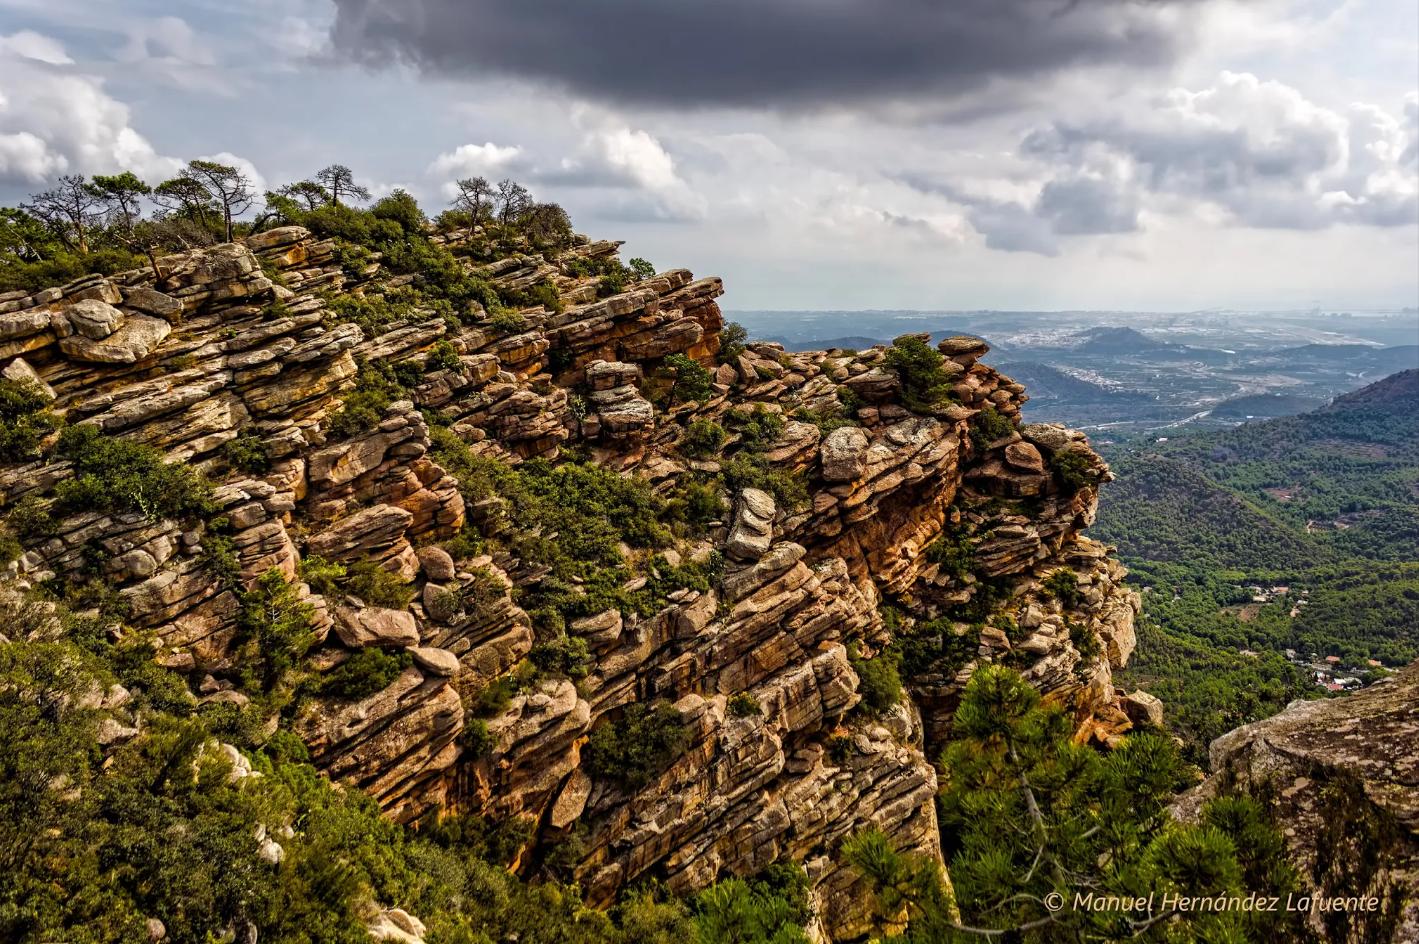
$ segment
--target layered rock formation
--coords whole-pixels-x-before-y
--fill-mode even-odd
[[[1173,809],[1180,818],[1195,819],[1206,800],[1240,792],[1260,799],[1282,827],[1310,900],[1309,925],[1321,940],[1337,942],[1413,941],[1419,938],[1419,758],[1413,747],[1419,740],[1419,663],[1356,693],[1339,699],[1295,702],[1275,716],[1239,728],[1215,740],[1210,747],[1211,778],[1181,798]]]
[[[951,400],[922,414],[908,409],[886,350],[789,353],[769,343],[720,354],[720,280],[671,269],[603,299],[580,263],[614,256],[618,244],[582,242],[553,261],[526,254],[468,267],[509,296],[535,283],[555,286],[560,310],[524,308],[514,328],[474,308],[454,319],[418,310],[370,335],[333,313],[330,298],[388,294],[409,281],[373,263],[352,274],[334,242],[288,227],[163,260],[160,277],[146,269],[0,299],[0,360],[6,377],[34,378],[66,420],[149,445],[218,479],[214,520],[177,522],[141,514],[70,514],[27,543],[11,571],[18,582],[105,580],[125,601],[128,625],[154,635],[162,663],[185,673],[200,699],[247,703],[238,683],[241,593],[272,568],[296,585],[319,641],[301,671],[327,674],[367,647],[409,654],[395,681],[358,701],[313,696],[292,723],[322,770],[373,795],[390,816],[409,822],[438,809],[530,818],[536,829],[521,862],[529,869],[557,848],[593,902],[609,902],[626,883],[654,876],[683,891],[787,857],[804,863],[814,886],[823,937],[842,940],[862,932],[866,897],[836,856],[841,839],[876,824],[905,848],[937,853],[934,756],[963,685],[982,660],[1006,660],[1075,714],[1080,738],[1109,742],[1130,726],[1109,674],[1130,656],[1137,602],[1107,550],[1083,536],[1108,469],[1078,432],[1018,422],[1024,389],[981,362],[987,346],[969,337],[941,342]],[[557,458],[570,446],[667,494],[694,475],[711,480],[748,447],[744,416],[777,416],[771,441],[754,445],[755,462],[802,485],[803,500],[785,501],[755,486],[724,494],[725,516],[666,552],[677,560],[724,561],[709,589],[675,588],[650,616],[610,609],[567,627],[591,657],[586,677],[527,676],[486,726],[486,744],[470,746],[467,707],[493,683],[514,677],[539,637],[518,598],[542,576],[504,548],[458,560],[439,545],[464,532],[498,528],[489,500],[467,495],[431,452],[430,415],[479,456],[507,463]],[[651,781],[637,786],[592,776],[582,756],[589,734],[636,702],[670,702],[682,715],[689,746]],[[419,365],[417,380],[369,426],[337,440],[329,428],[364,364]],[[373,564],[412,586],[409,606],[373,605],[351,593],[320,594],[301,581],[303,558],[335,564]],[[918,654],[903,703],[874,717],[862,711],[856,663],[896,644]],[[42,502],[71,469],[53,457],[0,470],[3,503]],[[681,353],[712,371],[708,397],[667,406],[664,360]],[[717,454],[691,456],[681,443],[693,421],[718,422],[729,431]],[[232,471],[229,444],[239,439],[264,459],[259,475]],[[211,566],[217,546],[235,555],[234,574]],[[439,237],[457,253],[465,236]]]

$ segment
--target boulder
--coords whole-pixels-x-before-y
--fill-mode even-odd
[[[865,471],[870,440],[864,430],[857,427],[843,427],[832,432],[823,440],[820,451],[823,478],[830,482],[845,482],[857,480]]]
[[[1160,699],[1142,690],[1123,696],[1120,702],[1120,706],[1128,718],[1135,726],[1161,728],[1164,720],[1164,707]]]
[[[374,607],[337,606],[334,610],[334,629],[341,642],[349,648],[359,649],[368,647],[397,648],[416,646],[421,642],[414,615],[408,611]]]
[[[409,650],[415,664],[427,675],[448,678],[456,676],[460,669],[460,662],[455,654],[447,650],[434,647],[414,647]]]
[[[612,390],[613,388],[634,385],[642,379],[642,370],[639,365],[619,362],[595,361],[586,367],[585,372],[587,384],[592,391]]]
[[[126,317],[118,328],[100,341],[80,333],[61,339],[59,343],[61,350],[72,359],[85,362],[115,364],[132,364],[149,355],[171,332],[171,327],[166,321],[146,315],[133,314]]]
[[[30,365],[22,358],[15,358],[0,371],[0,375],[5,379],[19,383],[32,385],[45,400],[52,402],[56,398],[53,390],[47,383],[43,381]]]
[[[726,552],[729,556],[746,561],[756,561],[767,552],[772,542],[772,524],[776,511],[774,499],[767,493],[755,488],[745,488],[741,493],[737,506],[735,520],[725,546]]]
[[[381,911],[366,927],[367,933],[373,940],[391,942],[395,944],[424,944],[425,926],[419,919],[398,908],[392,908]]]
[[[84,299],[73,304],[64,309],[63,314],[70,330],[92,340],[102,340],[113,334],[124,321],[124,314],[113,306],[97,299]]]
[[[456,579],[457,571],[455,563],[450,554],[441,548],[433,546],[428,546],[418,549],[417,554],[422,569],[426,577],[431,581],[448,582]]]
[[[180,319],[183,311],[183,305],[180,300],[150,287],[141,285],[123,288],[122,293],[125,307],[147,314],[162,318],[173,323]]]
[[[980,338],[968,336],[954,336],[941,340],[936,347],[941,353],[949,358],[967,358],[974,360],[986,354],[990,349],[988,344]]]
[[[1006,462],[1011,466],[1017,469],[1038,474],[1043,474],[1045,470],[1043,459],[1038,449],[1033,445],[1027,442],[1014,442],[1005,448],[1004,455]]]
[[[1022,436],[1027,440],[1050,451],[1056,451],[1066,446],[1072,441],[1068,431],[1064,426],[1057,424],[1046,424],[1037,423],[1022,425],[1019,430]]]

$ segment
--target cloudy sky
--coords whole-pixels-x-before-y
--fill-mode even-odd
[[[1419,5],[1410,0],[650,0],[0,0],[0,200],[11,204],[60,173],[132,170],[154,183],[192,156],[236,161],[273,187],[338,160],[379,193],[403,186],[436,210],[451,179],[474,174],[522,179],[539,198],[562,202],[583,232],[627,241],[625,254],[726,277],[729,308],[1165,309],[1419,306]]]

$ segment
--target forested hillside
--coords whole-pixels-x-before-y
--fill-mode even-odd
[[[1165,700],[1173,726],[1188,740],[1194,758],[1203,759],[1206,742],[1238,724],[1273,713],[1290,700],[1356,686],[1419,656],[1419,414],[1419,371],[1404,371],[1341,398],[1318,411],[1218,431],[1127,444],[1110,456],[1119,479],[1100,507],[1099,533],[1115,543],[1145,592],[1138,653],[1124,676]]]

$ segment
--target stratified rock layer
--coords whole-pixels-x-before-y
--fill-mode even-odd
[[[1322,940],[1337,942],[1419,941],[1419,734],[1419,667],[1417,663],[1359,692],[1338,699],[1294,702],[1281,713],[1237,729],[1215,740],[1209,749],[1212,777],[1180,799],[1174,812],[1183,819],[1194,819],[1203,803],[1216,796],[1243,793],[1261,799],[1281,825],[1309,893],[1318,898],[1374,898],[1376,907],[1347,906],[1310,912],[1310,925]]]
[[[1075,716],[1080,738],[1110,743],[1132,723],[1117,702],[1110,672],[1130,655],[1137,601],[1107,549],[1082,536],[1108,471],[1079,432],[1018,422],[1024,389],[979,361],[987,346],[973,337],[941,341],[952,400],[925,416],[906,409],[885,350],[791,353],[761,342],[719,358],[722,284],[675,268],[602,299],[580,264],[615,254],[618,243],[581,242],[554,262],[529,254],[468,267],[503,292],[549,282],[561,293],[560,311],[528,307],[511,333],[478,310],[462,313],[461,326],[430,310],[366,334],[326,309],[329,293],[378,294],[408,282],[373,265],[354,277],[336,261],[336,244],[290,226],[162,261],[161,279],[147,269],[0,297],[0,372],[37,383],[67,420],[154,446],[219,478],[220,536],[203,524],[91,513],[64,517],[11,568],[19,580],[86,579],[94,560],[129,607],[131,625],[154,634],[163,664],[186,673],[199,697],[239,703],[239,593],[275,567],[313,608],[316,647],[303,670],[331,672],[364,648],[407,654],[402,672],[382,690],[357,700],[312,696],[293,723],[323,771],[370,793],[390,816],[409,822],[440,808],[530,819],[536,832],[520,862],[531,868],[554,846],[581,850],[570,868],[593,902],[606,903],[626,884],[655,876],[681,892],[788,857],[803,862],[813,882],[822,935],[845,940],[864,933],[868,894],[837,856],[840,840],[875,824],[903,847],[938,855],[932,763],[964,684],[981,661],[1007,660]],[[468,705],[490,684],[518,668],[537,640],[514,590],[541,576],[506,552],[460,561],[436,545],[493,519],[431,455],[430,410],[476,454],[512,464],[577,445],[599,462],[667,492],[689,474],[711,474],[742,448],[741,418],[756,409],[779,417],[780,434],[758,447],[756,462],[802,482],[807,500],[794,506],[754,487],[723,496],[727,518],[672,553],[726,563],[709,590],[678,589],[649,617],[609,610],[570,625],[592,657],[588,676],[525,685],[487,725],[478,757],[464,736]],[[692,736],[685,754],[637,789],[592,777],[581,756],[591,729],[648,700],[674,703]],[[854,658],[876,655],[894,640],[882,604],[964,652],[912,675],[908,700],[876,718],[861,712]],[[422,379],[369,426],[337,441],[328,427],[363,363],[421,365]],[[407,608],[342,594],[329,600],[300,581],[299,561],[318,555],[329,565],[377,566],[412,586]],[[669,354],[685,354],[711,370],[709,397],[667,407],[662,367]],[[4,505],[43,494],[69,473],[62,461],[0,469]],[[688,456],[680,444],[693,420],[716,421],[730,431],[720,456]],[[229,471],[224,450],[238,437],[262,450],[270,469],[257,475]],[[218,542],[232,551],[235,575],[217,573],[210,551]],[[465,236],[440,237],[456,255]]]

